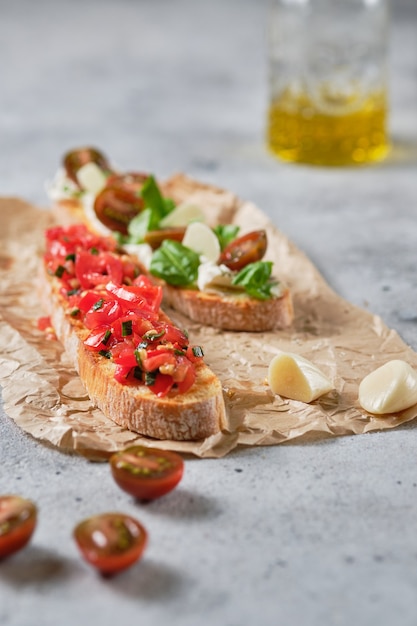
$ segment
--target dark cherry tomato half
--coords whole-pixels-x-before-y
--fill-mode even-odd
[[[261,260],[265,254],[267,247],[267,238],[265,229],[251,232],[234,240],[225,247],[220,256],[218,263],[226,265],[230,269],[234,271],[239,271],[247,265]]]
[[[25,546],[29,541],[34,531],[37,520],[37,509],[34,503],[19,496],[15,495],[5,495],[0,497],[0,560],[16,552]]]
[[[157,249],[162,243],[166,239],[168,239],[176,241],[181,242],[184,237],[186,227],[171,227],[169,228],[163,228],[161,229],[148,231],[145,235],[144,242],[149,244],[153,249]]]
[[[106,157],[98,150],[92,147],[82,147],[68,152],[64,155],[63,164],[68,177],[79,186],[76,174],[80,168],[88,163],[92,162],[96,163],[99,167],[105,171],[110,171],[110,166]]]
[[[101,514],[85,519],[75,527],[73,535],[80,552],[87,562],[96,568],[104,575],[114,575],[132,566],[141,556],[147,544],[148,536],[146,529],[135,518],[119,512],[110,512]]]
[[[161,497],[175,488],[182,478],[184,470],[184,462],[180,455],[172,451],[162,450],[140,446],[131,446],[110,456],[110,465],[113,477],[118,486],[128,493],[141,500],[148,501]]]
[[[129,173],[127,174],[110,176],[104,189],[97,195],[94,205],[94,209],[98,219],[106,226],[112,230],[127,234],[128,224],[137,214],[143,210],[144,204],[140,194],[143,184],[148,177],[148,174],[140,173]]]

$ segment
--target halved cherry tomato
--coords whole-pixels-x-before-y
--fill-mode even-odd
[[[110,458],[110,466],[113,477],[118,486],[123,490],[137,498],[146,501],[158,498],[166,494],[176,487],[183,475],[184,469],[184,462],[180,455],[172,451],[140,446],[132,446],[113,454]]]
[[[80,168],[90,162],[95,162],[103,171],[110,171],[110,167],[107,158],[97,149],[90,147],[85,147],[76,149],[66,153],[63,159],[63,164],[68,177],[80,187],[76,174]]]
[[[233,271],[238,271],[250,263],[256,262],[262,259],[265,254],[267,247],[267,238],[265,229],[251,232],[234,240],[226,246],[219,257],[218,264],[223,264]]]
[[[34,531],[37,520],[37,509],[34,503],[17,495],[5,495],[0,497],[0,560],[16,552],[25,546],[29,541]]]
[[[164,228],[156,230],[152,230],[147,232],[144,237],[144,242],[150,245],[153,249],[157,249],[162,243],[166,239],[168,239],[181,242],[183,240],[186,228],[184,227],[171,227],[169,228]]]
[[[104,575],[116,574],[134,564],[141,556],[147,544],[148,536],[147,532],[141,523],[131,516],[116,512],[111,512],[98,515],[85,519],[75,527],[73,535],[79,549],[86,561],[95,567]]]
[[[129,223],[144,207],[144,202],[140,195],[143,184],[150,175],[142,173],[128,173],[121,175],[114,175],[109,178],[105,187],[97,196],[94,203],[94,210],[99,220],[106,226],[112,230],[127,234],[127,228]]]

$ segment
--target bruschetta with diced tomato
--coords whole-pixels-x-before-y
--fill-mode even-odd
[[[199,440],[220,432],[225,420],[225,409],[221,385],[218,379],[204,362],[204,346],[194,345],[185,331],[175,326],[160,308],[164,290],[150,279],[137,259],[122,251],[113,237],[98,235],[82,224],[51,227],[45,234],[45,248],[40,279],[40,293],[44,307],[57,336],[67,351],[92,401],[109,418],[121,426],[146,436],[158,439],[185,440]]]

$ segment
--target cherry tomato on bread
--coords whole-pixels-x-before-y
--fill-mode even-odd
[[[16,552],[24,547],[29,541],[34,531],[37,520],[37,509],[34,503],[17,495],[4,495],[0,497],[0,560]]]
[[[110,465],[113,478],[120,488],[137,498],[146,501],[158,498],[166,494],[176,487],[183,475],[184,469],[184,462],[180,455],[172,451],[162,450],[140,446],[132,446],[112,455],[110,459]]]
[[[267,238],[265,230],[258,230],[239,237],[228,244],[222,252],[219,258],[218,263],[226,266],[233,271],[238,271],[242,269],[250,263],[254,263],[261,260],[265,254],[267,247]]]
[[[68,152],[64,155],[63,164],[67,175],[75,184],[79,186],[79,183],[77,179],[77,173],[80,168],[88,163],[93,162],[97,164],[103,171],[110,171],[110,167],[107,158],[98,150],[92,147],[83,147]]]
[[[144,237],[144,242],[149,244],[153,249],[157,249],[162,243],[166,239],[168,239],[181,242],[183,240],[186,229],[185,227],[171,227],[169,228],[163,228],[156,230],[151,230],[146,233]]]
[[[144,207],[144,203],[140,193],[144,183],[148,177],[148,174],[140,173],[126,173],[128,174],[110,176],[107,181],[106,185],[97,196],[94,203],[94,210],[98,219],[106,226],[112,230],[127,234],[128,230],[128,225],[135,216],[142,211]]]
[[[141,556],[147,544],[148,535],[146,530],[139,521],[128,515],[117,512],[111,512],[93,516],[82,521],[75,527],[73,535],[76,543],[82,555],[86,561],[97,569],[104,575],[113,575],[133,565]]]

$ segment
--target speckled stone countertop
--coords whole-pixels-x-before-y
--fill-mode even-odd
[[[37,501],[41,515],[31,546],[0,565],[0,626],[64,626],[125,623],[179,626],[275,626],[280,623],[301,626],[344,625],[414,626],[417,622],[417,431],[415,422],[383,433],[328,439],[306,439],[274,447],[239,450],[219,460],[189,460],[182,484],[168,497],[142,508],[113,484],[106,465],[59,453],[24,435],[2,411],[0,415],[0,493],[19,493]],[[42,207],[48,204],[44,188],[65,149],[82,144],[97,144],[123,169],[144,167],[163,176],[179,171],[229,189],[258,205],[313,261],[331,285],[342,297],[380,316],[417,350],[417,81],[417,6],[413,0],[394,2],[390,70],[392,110],[389,124],[394,147],[385,163],[361,169],[325,169],[282,164],[268,154],[263,141],[267,91],[265,28],[267,19],[267,1],[115,0],[21,0],[1,3],[0,194],[22,197]],[[137,515],[149,529],[151,540],[144,559],[128,572],[110,581],[99,578],[80,558],[70,535],[75,522],[93,513],[117,509]]]

